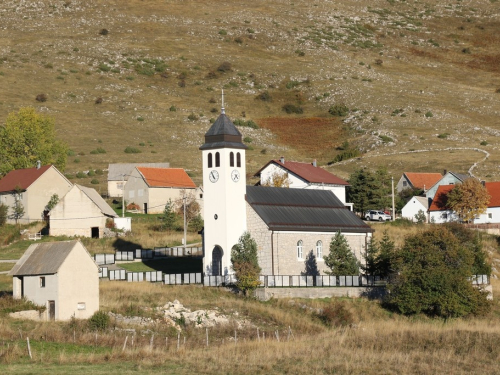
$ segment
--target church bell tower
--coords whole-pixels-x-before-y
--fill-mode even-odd
[[[246,206],[245,202],[246,182],[245,151],[248,147],[242,143],[242,135],[225,113],[223,102],[221,113],[205,135],[205,142],[200,148],[202,155],[204,202],[204,246],[203,273],[208,276],[223,276],[233,274],[230,258],[232,248],[246,229]]]

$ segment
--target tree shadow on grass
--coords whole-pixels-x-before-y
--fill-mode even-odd
[[[203,270],[203,263],[201,257],[170,257],[166,258],[147,260],[143,260],[144,265],[153,269],[157,271],[161,271],[166,274],[194,273],[201,273]]]
[[[137,249],[142,249],[142,245],[129,241],[125,240],[121,238],[117,238],[112,244],[113,248],[117,251],[134,251]]]

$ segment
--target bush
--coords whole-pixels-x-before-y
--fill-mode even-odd
[[[91,182],[91,184],[95,184],[93,185],[99,184],[99,180],[95,179],[92,179]]]
[[[352,148],[345,150],[341,153],[335,156],[335,157],[332,161],[328,163],[329,165],[342,161],[350,159],[361,156],[361,153],[359,149],[355,148]]]
[[[47,101],[47,95],[45,94],[39,94],[36,96],[36,100],[40,102],[44,102]]]
[[[188,120],[193,121],[197,121],[198,119],[198,117],[193,113],[192,113],[188,116]]]
[[[4,204],[0,203],[0,227],[5,225],[6,221],[7,221],[8,211],[8,206]]]
[[[95,176],[95,172],[93,170],[89,170],[89,173],[88,171],[87,176],[91,177]]]
[[[321,320],[324,325],[331,327],[343,327],[352,325],[355,322],[353,314],[349,311],[346,308],[343,304],[339,303],[333,303],[320,310],[317,316]]]
[[[302,114],[303,112],[303,108],[299,106],[296,106],[292,104],[285,104],[282,108],[282,110],[289,114],[295,113],[296,114]]]
[[[481,146],[485,146],[489,144],[488,143],[487,141],[481,141],[480,144]]]
[[[263,92],[262,92],[256,96],[256,99],[261,100],[267,102],[272,100],[271,96],[267,90]]]
[[[99,99],[98,97],[95,101],[95,104],[101,104],[103,100],[100,96]]]
[[[232,64],[226,61],[222,63],[221,63],[217,69],[217,71],[222,72],[228,72],[232,70]]]
[[[246,121],[241,119],[237,119],[232,123],[237,126],[249,127],[254,129],[258,129],[259,128],[257,124],[254,121],[250,120]]]
[[[104,28],[100,30],[99,33],[101,35],[108,35],[109,31],[106,29]]]
[[[127,146],[124,151],[124,152],[129,154],[130,153],[141,153],[141,150],[138,149],[134,147],[128,146]]]
[[[442,133],[437,136],[437,137],[441,139],[445,139],[451,134],[447,133]]]
[[[176,112],[177,108],[173,105],[169,108],[169,111],[174,112]]]
[[[96,169],[95,172],[96,175],[103,175],[103,170],[101,169]]]
[[[332,106],[331,106],[328,111],[331,115],[339,117],[343,117],[347,116],[349,112],[349,108],[344,104],[336,104]]]
[[[431,111],[429,111],[425,113],[425,117],[428,118],[433,117],[433,115]]]
[[[110,319],[109,315],[105,312],[101,311],[96,311],[88,320],[88,325],[90,330],[95,331],[103,331],[107,329],[109,325]]]
[[[76,175],[77,178],[86,178],[88,177],[87,174],[86,174],[82,172],[77,172]]]

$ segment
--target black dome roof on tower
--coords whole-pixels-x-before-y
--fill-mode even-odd
[[[219,148],[228,148],[247,149],[246,145],[242,143],[242,135],[229,118],[222,112],[217,119],[212,125],[205,135],[205,143],[198,149],[203,150]]]

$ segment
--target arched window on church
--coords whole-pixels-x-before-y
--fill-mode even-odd
[[[230,152],[230,167],[234,167],[234,153],[232,152]]]
[[[212,153],[208,153],[208,168],[212,168],[213,166],[212,157]]]
[[[237,156],[237,167],[241,167],[241,155],[238,151]]]
[[[317,259],[322,259],[322,241],[317,241],[316,246],[316,255]]]
[[[301,240],[300,239],[297,243],[297,258],[299,259],[303,259],[303,241]]]
[[[220,167],[220,154],[221,153],[217,152],[215,154],[215,167]]]

